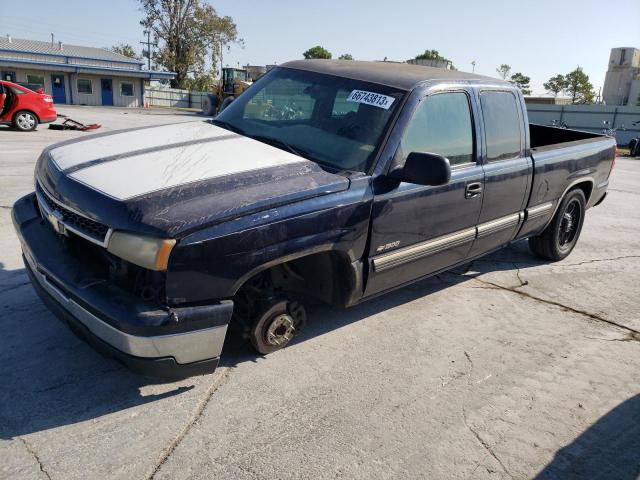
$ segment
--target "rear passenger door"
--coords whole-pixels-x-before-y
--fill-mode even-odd
[[[480,217],[478,223],[478,236],[471,249],[470,256],[475,256],[499,248],[513,239],[524,219],[524,210],[529,193],[532,171],[532,162],[526,150],[526,127],[525,116],[520,98],[513,90],[482,89],[478,93],[484,129],[483,147],[484,190]]]
[[[426,186],[402,182],[390,190],[375,192],[372,213],[372,225],[369,255],[370,267],[365,292],[366,296],[381,292],[464,261],[468,254],[475,237],[475,229],[482,202],[483,169],[477,158],[478,131],[475,127],[476,110],[471,90],[462,89],[429,94],[421,99],[404,130],[397,155],[404,160],[412,152],[427,152],[440,154],[448,158],[452,167],[451,179],[448,184],[439,186]]]

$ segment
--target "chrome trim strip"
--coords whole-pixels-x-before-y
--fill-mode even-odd
[[[522,212],[518,212],[478,225],[477,229],[478,231],[478,238],[484,237],[492,234],[504,229],[512,228],[520,224],[523,217]]]
[[[553,202],[546,202],[548,203],[541,204],[534,207],[528,208],[526,211],[527,214],[526,219],[527,221],[533,219],[546,216],[551,210],[553,206]]]
[[[104,241],[100,241],[82,232],[65,222],[59,220],[60,223],[63,224],[66,229],[83,238],[97,245],[107,248],[110,237],[113,232],[113,228],[108,228]],[[42,191],[48,193],[48,198],[60,206],[84,218],[92,220],[85,215],[55,199],[50,193],[46,191],[38,179],[35,180]],[[47,215],[52,212],[46,205],[47,201],[43,198],[36,187],[36,195],[40,208],[45,210]]]
[[[95,335],[120,351],[134,356],[146,358],[173,357],[177,363],[184,364],[219,357],[221,353],[227,329],[227,325],[215,327],[184,333],[147,337],[131,335],[121,331],[108,324],[85,309],[67,296],[58,288],[48,281],[47,277],[38,270],[35,262],[26,250],[25,257],[38,283],[66,310],[91,331]]]
[[[402,249],[378,256],[373,258],[373,265],[376,272],[382,271],[423,257],[428,256],[453,247],[458,246],[473,240],[476,236],[476,227],[473,227],[427,241],[406,247]]]

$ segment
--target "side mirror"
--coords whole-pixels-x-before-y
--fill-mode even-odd
[[[44,92],[42,87],[38,88],[38,89],[36,93],[41,94],[45,93]]]
[[[447,184],[450,180],[451,174],[451,167],[448,159],[438,154],[423,152],[411,152],[406,159],[404,165],[390,172],[390,177],[405,182],[422,185],[435,186]]]

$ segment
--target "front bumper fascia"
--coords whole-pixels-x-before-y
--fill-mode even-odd
[[[100,351],[123,362],[133,370],[154,377],[177,378],[212,372],[217,366],[233,309],[232,301],[224,301],[211,305],[177,308],[170,308],[148,303],[121,289],[107,280],[96,278],[70,253],[48,223],[43,220],[38,211],[34,193],[18,200],[13,207],[12,216],[15,228],[22,245],[25,266],[36,291],[51,310]]]

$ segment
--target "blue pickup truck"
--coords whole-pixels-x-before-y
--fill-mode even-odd
[[[554,262],[568,256],[578,240],[587,209],[604,201],[617,150],[613,138],[585,132],[529,124],[523,96],[513,84],[464,72],[385,62],[305,60],[286,63],[270,71],[212,120],[118,131],[60,143],[43,150],[35,170],[35,192],[16,201],[12,218],[21,241],[26,268],[39,295],[50,308],[99,349],[148,375],[170,377],[196,375],[216,369],[228,329],[233,328],[264,355],[286,346],[305,324],[305,301],[314,300],[349,306],[477,258],[526,237],[534,254]]]

